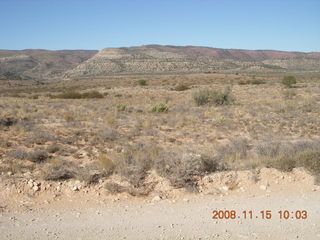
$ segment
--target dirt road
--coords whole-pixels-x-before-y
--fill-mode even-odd
[[[228,196],[220,197],[192,195],[176,200],[168,199],[147,202],[141,198],[134,201],[120,201],[108,204],[97,206],[78,205],[72,208],[68,207],[52,208],[19,212],[2,212],[0,216],[0,239],[127,239],[279,239],[304,239],[313,240],[320,239],[320,191],[311,191],[307,192],[289,195],[276,193],[257,196],[238,196],[237,198]],[[212,219],[212,210],[234,210],[238,213],[236,219]],[[307,219],[296,219],[292,211],[306,210],[308,214]],[[291,213],[289,219],[280,219],[278,210],[287,210]],[[262,219],[261,211],[271,210],[272,219]],[[253,211],[253,219],[244,219],[243,211]]]

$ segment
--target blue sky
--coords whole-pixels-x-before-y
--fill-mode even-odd
[[[0,49],[24,49],[28,48],[55,49],[101,49],[107,47],[133,46],[149,44],[207,46],[221,48],[252,49],[270,49],[296,51],[320,51],[320,0],[196,0],[116,0],[110,1],[104,0],[0,0]]]

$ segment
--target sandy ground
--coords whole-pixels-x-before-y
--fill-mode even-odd
[[[158,201],[146,201],[142,198],[113,202],[106,204],[95,205],[81,204],[81,199],[74,205],[57,206],[38,209],[3,211],[0,216],[0,239],[128,239],[279,239],[320,239],[320,190],[306,191],[301,187],[296,193],[266,193],[255,196],[242,195],[217,197],[213,196],[187,195],[178,199],[166,199]],[[237,210],[237,219],[212,219],[213,210]],[[307,219],[295,219],[291,211],[305,210],[309,213]],[[278,210],[287,210],[291,213],[289,219],[280,219]],[[261,210],[271,210],[272,219],[261,219]],[[253,210],[253,219],[244,219],[242,212]]]

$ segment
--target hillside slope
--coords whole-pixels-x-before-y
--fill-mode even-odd
[[[75,67],[79,64],[95,55],[98,52],[94,50],[61,50],[57,51],[39,50],[0,50],[0,79],[42,79],[58,77],[64,72]]]
[[[224,72],[266,72],[298,70],[301,71],[316,71],[320,69],[320,53],[285,52],[281,51],[261,50],[250,50],[220,49],[204,47],[185,47],[167,46],[149,45],[147,46],[125,48],[107,48],[100,51],[95,56],[80,64],[72,70],[66,72],[67,76],[71,77],[92,76],[114,74],[152,73],[211,72],[221,71]]]

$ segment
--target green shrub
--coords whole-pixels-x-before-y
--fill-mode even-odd
[[[172,90],[177,91],[184,91],[190,89],[189,87],[183,84],[180,84],[178,85]]]
[[[146,80],[139,80],[138,83],[139,86],[146,86],[147,84]]]
[[[167,105],[162,103],[156,105],[150,110],[153,112],[168,112],[169,109]]]
[[[127,109],[126,105],[120,104],[117,105],[117,110],[120,111],[125,111]]]
[[[231,103],[232,103],[233,100],[230,94],[231,93],[230,88],[228,88],[223,91],[224,92],[208,89],[202,89],[196,92],[193,96],[195,102],[197,106],[208,105],[227,105]]]
[[[285,76],[282,80],[282,84],[283,84],[287,87],[293,87],[291,86],[297,83],[297,82],[295,77],[293,76]]]
[[[37,95],[33,95],[28,98],[30,99],[38,99],[40,97]]]

